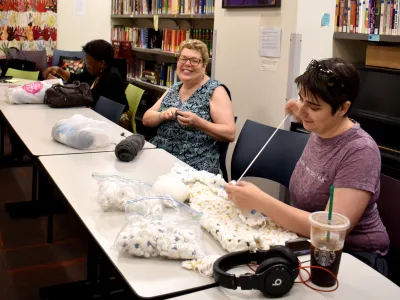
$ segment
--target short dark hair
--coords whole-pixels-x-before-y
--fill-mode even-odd
[[[332,110],[332,115],[336,113],[342,104],[349,100],[351,104],[347,113],[349,112],[358,95],[360,83],[360,76],[354,65],[341,58],[330,58],[317,61],[313,60],[310,64],[306,71],[295,79],[295,82],[300,89],[307,95],[316,98],[318,97],[331,106]],[[329,77],[334,80],[326,80]]]
[[[97,40],[93,40],[89,42],[84,46],[83,47],[83,51],[91,56],[98,61],[103,61],[107,64],[111,63],[114,57],[114,50],[111,44],[108,42],[104,40],[99,39]]]

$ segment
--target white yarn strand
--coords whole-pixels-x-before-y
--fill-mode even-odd
[[[237,181],[238,182],[242,179],[247,172],[258,157],[269,143],[274,136],[280,128],[284,123],[290,114],[287,114],[280,124],[276,129],[269,139],[267,141],[258,153],[253,160],[246,169],[241,176]]]

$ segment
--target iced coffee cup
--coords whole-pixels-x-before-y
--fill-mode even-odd
[[[310,214],[309,219],[311,226],[311,266],[319,266],[327,269],[337,276],[338,274],[346,233],[350,226],[350,222],[348,218],[340,214],[332,213],[331,220],[328,220],[328,212],[322,211]],[[329,272],[318,268],[311,268],[311,281],[316,285],[323,287],[330,287],[335,285],[336,281]]]

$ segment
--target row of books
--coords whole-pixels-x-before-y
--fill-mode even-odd
[[[149,14],[184,14],[188,15],[192,14],[209,14],[214,13],[215,0],[112,0],[112,14],[117,15],[126,15]]]
[[[120,25],[115,25],[112,34],[112,40],[117,41],[128,41],[132,42],[132,47],[138,47],[152,49],[159,49],[170,52],[179,52],[179,47],[180,43],[188,39],[195,39],[202,40],[207,46],[211,57],[212,49],[213,30],[209,29],[197,29],[185,30],[165,29],[161,29],[157,31],[151,28],[145,28],[127,27]]]
[[[176,64],[158,64],[152,61],[136,60],[132,63],[132,68],[128,72],[128,77],[129,77],[153,84],[162,86],[171,87],[174,83],[178,81],[176,70]]]
[[[336,0],[335,29],[336,32],[358,33],[369,34],[394,35],[399,35],[400,31],[399,27],[400,23],[400,14],[398,13],[400,8],[400,0]]]

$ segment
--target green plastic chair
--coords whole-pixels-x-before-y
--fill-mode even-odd
[[[135,118],[137,110],[138,107],[142,96],[144,92],[144,90],[137,87],[129,83],[125,91],[129,107],[129,109],[132,114],[132,127],[133,133],[136,133],[136,125]]]
[[[15,78],[31,80],[38,80],[40,71],[27,71],[19,70],[11,68],[8,68],[7,73],[6,71],[6,76],[11,76]]]

